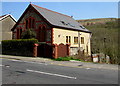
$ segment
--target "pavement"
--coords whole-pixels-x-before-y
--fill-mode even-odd
[[[114,70],[118,70],[118,65],[110,64],[104,64],[96,63],[88,62],[74,61],[75,60],[69,61],[55,61],[48,58],[36,57],[31,57],[19,56],[5,55],[0,55],[0,58],[6,59],[19,60],[32,62],[45,63],[55,65],[65,66],[79,68],[85,68],[90,69],[90,68],[105,69]]]

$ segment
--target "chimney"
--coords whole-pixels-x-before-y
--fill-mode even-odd
[[[73,16],[70,17],[73,18]]]

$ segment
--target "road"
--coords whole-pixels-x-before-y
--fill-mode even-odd
[[[42,62],[41,63],[35,62],[23,61],[17,60],[13,60],[3,59],[1,64],[0,67],[2,67],[2,83],[5,84],[118,84],[118,70],[99,69],[95,68],[82,68],[67,67],[58,65],[54,65]]]

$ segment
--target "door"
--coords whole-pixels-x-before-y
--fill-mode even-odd
[[[42,44],[38,46],[37,49],[37,56],[39,57],[52,58],[52,54],[53,50],[52,46],[47,44]]]

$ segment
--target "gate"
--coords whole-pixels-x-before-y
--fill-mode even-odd
[[[64,57],[68,55],[68,54],[67,51],[68,53],[67,47],[68,49],[67,45],[61,44],[59,44],[58,47],[58,57]]]
[[[47,44],[40,44],[37,48],[37,56],[39,57],[52,58],[52,54],[53,50],[52,46]]]

